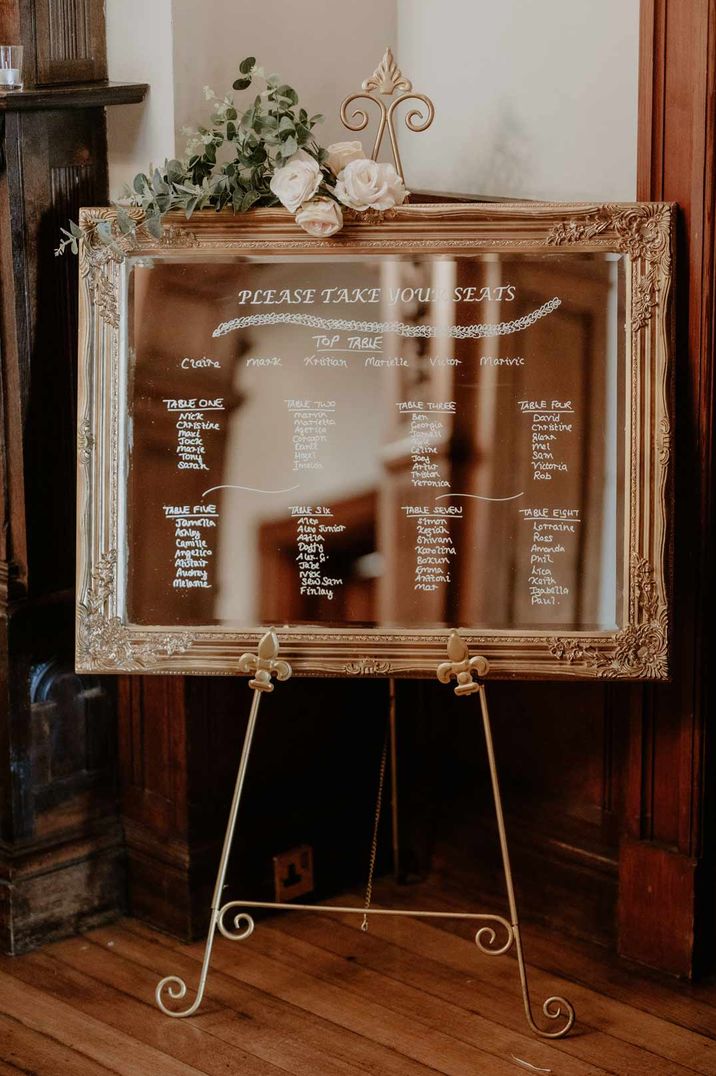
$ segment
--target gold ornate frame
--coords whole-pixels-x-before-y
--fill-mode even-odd
[[[672,258],[675,206],[665,203],[589,204],[499,203],[478,205],[407,205],[382,214],[354,216],[337,236],[322,240],[299,232],[290,213],[266,208],[243,214],[200,212],[189,221],[172,214],[160,240],[141,232],[133,239],[119,233],[114,209],[83,209],[80,220],[87,241],[81,245],[78,419],[78,541],[76,663],[78,671],[207,674],[237,674],[239,655],[257,645],[265,627],[241,632],[209,626],[180,630],[127,624],[118,616],[117,563],[121,545],[119,505],[123,443],[120,362],[126,255],[156,255],[178,246],[200,260],[202,252],[331,253],[493,251],[544,253],[555,247],[582,252],[620,252],[626,256],[626,415],[628,431],[624,493],[624,626],[616,632],[574,632],[558,638],[543,631],[460,631],[471,650],[488,658],[492,677],[534,679],[668,679],[669,613],[669,547]],[[280,649],[297,674],[354,676],[431,676],[444,654],[445,630],[299,628],[282,629]],[[110,223],[117,243],[107,247],[95,230]]]

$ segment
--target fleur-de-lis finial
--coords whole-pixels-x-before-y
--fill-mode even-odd
[[[390,47],[387,47],[383,57],[379,65],[371,76],[363,81],[362,89],[368,91],[376,91],[384,95],[391,95],[398,89],[409,93],[412,89],[412,82],[404,76],[398,66]]]
[[[418,106],[409,110],[405,117],[405,125],[412,132],[422,132],[430,126],[434,118],[434,105],[426,95],[413,92],[412,82],[402,73],[389,46],[380,63],[371,76],[362,82],[362,93],[351,94],[342,102],[340,112],[341,121],[348,130],[355,132],[363,131],[368,125],[369,117],[364,108],[357,107],[348,115],[348,108],[354,101],[367,101],[377,106],[379,111],[378,129],[371,154],[372,160],[377,160],[385,132],[387,128],[396,171],[405,182],[394,125],[394,115],[397,106],[407,101],[416,102]],[[388,106],[382,97],[392,97],[396,92],[400,92]]]
[[[275,631],[272,627],[260,640],[257,654],[245,653],[239,659],[238,665],[239,671],[243,673],[254,672],[255,676],[249,681],[249,687],[261,692],[273,692],[274,686],[271,681],[272,674],[276,676],[279,681],[286,681],[292,674],[292,669],[288,662],[277,658],[279,647],[278,638]]]
[[[455,694],[459,696],[471,694],[480,690],[481,685],[479,680],[487,675],[489,671],[489,662],[482,656],[476,656],[470,659],[467,645],[457,630],[452,630],[449,636],[447,645],[448,661],[439,664],[437,670],[437,678],[443,683],[449,683],[452,677],[456,678]]]

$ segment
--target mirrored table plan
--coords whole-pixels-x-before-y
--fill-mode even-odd
[[[621,497],[625,468],[623,255],[610,253],[437,256],[216,256],[197,265],[189,258],[133,258],[129,270],[126,523],[128,534],[123,572],[125,615],[136,625],[320,625],[340,627],[522,629],[614,630],[618,623],[623,573]]]

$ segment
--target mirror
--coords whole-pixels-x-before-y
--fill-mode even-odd
[[[127,616],[135,624],[308,625],[429,628],[545,629],[557,624],[585,630],[615,630],[620,606],[618,483],[624,472],[625,431],[617,400],[623,396],[623,256],[614,254],[552,255],[377,258],[214,259],[208,264],[173,258],[133,259],[129,265],[130,364]],[[477,325],[516,322],[546,311],[527,327],[483,337],[463,335]],[[290,314],[308,317],[306,325],[284,320]]]
[[[127,250],[118,271],[117,332],[116,546],[113,550],[111,599],[119,623],[138,633],[184,633],[182,668],[217,672],[221,648],[208,657],[210,639],[235,645],[271,624],[315,646],[320,631],[324,664],[305,669],[330,669],[331,640],[341,647],[342,672],[354,640],[368,655],[372,636],[383,654],[415,641],[442,657],[437,641],[456,625],[469,637],[497,641],[514,655],[499,672],[521,675],[520,647],[541,645],[536,675],[611,675],[607,651],[643,614],[645,588],[655,587],[662,603],[648,617],[665,616],[664,541],[668,445],[665,278],[646,322],[634,328],[635,298],[654,282],[648,246],[640,262],[613,222],[611,239],[584,243],[550,220],[547,240],[497,238],[492,214],[535,224],[529,207],[413,207],[401,209],[400,218],[433,230],[434,242],[400,231],[376,240],[389,223],[356,224],[340,242],[304,239],[248,241],[244,224],[222,221],[230,241],[219,243],[192,224],[175,226],[185,242]],[[634,488],[661,526],[638,592]],[[472,239],[440,239],[439,211],[459,210]],[[663,674],[666,638],[656,661],[637,674]],[[149,667],[177,667],[160,646]],[[660,452],[644,440],[656,421],[661,432]]]

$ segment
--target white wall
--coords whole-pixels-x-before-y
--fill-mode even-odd
[[[183,125],[193,126],[206,108],[202,87],[208,83],[222,97],[239,75],[238,65],[245,56],[253,54],[269,73],[277,72],[296,89],[309,114],[323,113],[327,120],[316,131],[324,145],[346,136],[337,115],[342,98],[359,89],[361,82],[374,71],[387,46],[395,41],[397,26],[395,0],[362,0],[357,8],[343,0],[303,0],[299,3],[272,0],[174,0],[175,121],[179,148],[183,150],[185,139],[179,133]],[[235,96],[248,107],[252,99],[250,90]]]
[[[500,0],[493,4],[472,0],[398,0],[398,55],[402,69],[436,104],[436,118],[429,132],[402,138],[402,157],[408,184],[416,188],[554,200],[633,200],[636,196],[636,151],[639,0]]]
[[[107,43],[109,77],[114,81],[149,82],[150,90],[144,104],[110,107],[107,113],[110,196],[117,199],[124,184],[129,183],[137,172],[146,170],[150,162],[159,163],[174,155],[174,74],[172,52],[171,0],[106,0]]]
[[[122,106],[108,110],[108,139],[111,195],[116,198],[122,185],[150,163],[183,154],[186,140],[181,133],[182,126],[194,127],[208,118],[209,112],[202,88],[208,84],[221,96],[230,91],[241,60],[251,53],[270,73],[277,72],[295,88],[310,114],[323,113],[327,120],[316,131],[323,145],[347,136],[338,119],[339,103],[375,70],[387,45],[396,42],[397,22],[395,0],[362,0],[359,24],[353,25],[354,9],[339,0],[330,9],[324,0],[304,0],[297,5],[281,0],[106,0],[109,78],[151,83],[150,95],[143,105]],[[236,94],[238,104],[251,102],[249,93]]]
[[[405,74],[436,102],[434,127],[422,135],[401,131],[401,150],[409,187],[491,195],[570,200],[635,198],[639,0],[457,0],[364,0],[358,8],[345,0],[302,0],[301,4],[269,0],[106,0],[110,78],[150,82],[152,89],[146,104],[109,109],[110,188],[113,194],[139,170],[185,149],[180,127],[196,125],[207,113],[202,86],[209,84],[218,94],[230,89],[242,57],[249,52],[295,87],[308,108],[328,118],[316,132],[324,144],[346,135],[336,115],[341,100],[372,72],[390,43]],[[370,129],[365,136],[366,149],[372,142]]]

